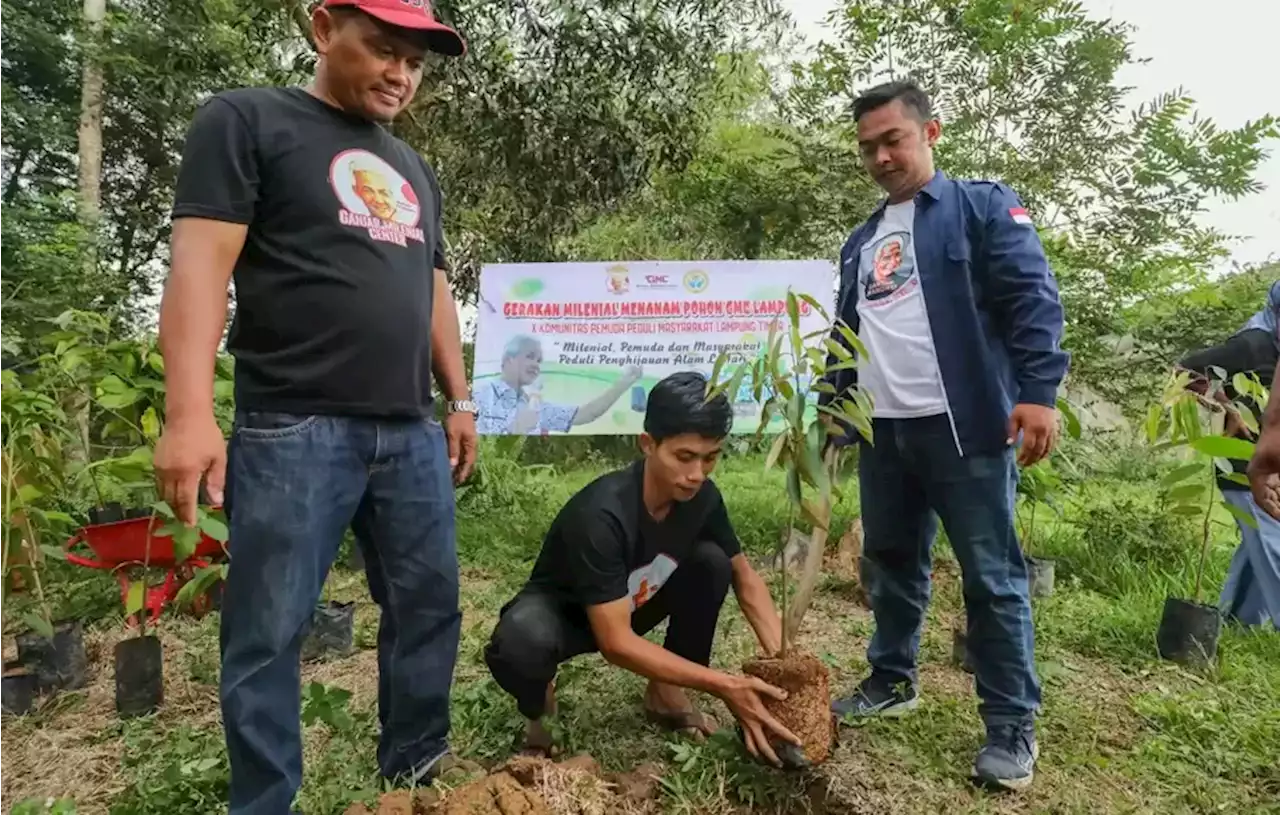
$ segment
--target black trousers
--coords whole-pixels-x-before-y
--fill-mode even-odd
[[[599,650],[582,606],[566,604],[563,600],[535,591],[522,592],[504,606],[484,653],[486,664],[498,685],[514,696],[521,714],[534,720],[544,715],[547,685],[554,679],[559,665],[575,656]],[[699,542],[657,593],[632,614],[632,629],[643,636],[669,616],[670,621],[664,645],[668,651],[704,666],[708,665],[719,614],[731,581],[730,557],[713,542]]]

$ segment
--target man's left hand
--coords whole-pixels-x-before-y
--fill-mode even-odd
[[[1038,462],[1050,454],[1056,445],[1058,430],[1058,414],[1056,408],[1033,404],[1025,403],[1016,405],[1010,417],[1007,444],[1011,446],[1016,444],[1021,432],[1022,440],[1018,456],[1019,466],[1028,467]]]
[[[472,413],[465,411],[448,413],[444,422],[447,438],[450,464],[453,470],[455,484],[461,484],[471,475],[477,456],[478,442],[475,418]]]

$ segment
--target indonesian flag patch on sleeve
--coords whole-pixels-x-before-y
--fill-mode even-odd
[[[1026,225],[1032,225],[1032,219],[1024,208],[1020,207],[1009,208],[1009,213],[1013,221],[1019,224]]]

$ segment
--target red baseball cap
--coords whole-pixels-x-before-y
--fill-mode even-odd
[[[455,30],[437,21],[432,12],[429,0],[324,0],[324,8],[346,7],[357,9],[383,22],[393,26],[425,32],[428,36],[428,47],[432,50],[448,56],[462,56],[466,51],[466,44]]]

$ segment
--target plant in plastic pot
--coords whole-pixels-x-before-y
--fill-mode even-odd
[[[757,436],[777,432],[766,459],[765,469],[780,468],[785,472],[790,511],[787,528],[792,533],[781,537],[777,555],[782,575],[781,608],[783,627],[781,652],[751,659],[742,670],[788,692],[786,700],[765,700],[769,712],[802,740],[802,749],[775,744],[779,757],[790,770],[820,764],[829,757],[835,737],[835,725],[830,708],[829,670],[818,657],[796,646],[797,635],[817,585],[830,526],[833,496],[838,497],[839,451],[828,443],[829,416],[855,428],[867,439],[871,439],[870,406],[867,394],[852,387],[841,393],[825,380],[826,374],[856,368],[855,353],[866,354],[853,331],[839,321],[833,324],[825,309],[813,297],[788,291],[785,302],[787,321],[772,320],[767,340],[754,360],[740,362],[724,380],[720,376],[731,359],[722,352],[710,377],[708,397],[724,392],[735,405],[754,401],[762,406]],[[812,527],[793,597],[785,549],[796,533],[792,528],[798,516]],[[802,335],[801,319],[817,312],[825,321],[820,329]],[[833,340],[833,330],[839,331],[848,345]],[[832,398],[816,405],[817,393],[825,393]]]
[[[1256,437],[1258,421],[1246,399],[1259,406],[1267,403],[1267,392],[1255,376],[1237,374],[1228,381],[1221,369],[1213,369],[1213,375],[1206,381],[1181,370],[1173,375],[1159,403],[1151,407],[1146,422],[1147,439],[1160,449],[1179,448],[1186,450],[1187,460],[1162,479],[1162,500],[1170,513],[1196,520],[1200,533],[1200,546],[1190,598],[1167,597],[1156,636],[1158,653],[1162,658],[1192,667],[1203,667],[1215,661],[1221,626],[1221,613],[1216,605],[1204,602],[1204,573],[1212,540],[1214,509],[1223,507],[1245,525],[1256,526],[1256,520],[1223,499],[1219,490],[1249,487],[1243,471],[1254,450],[1253,443],[1236,435],[1224,435],[1233,421]]]
[[[163,650],[161,640],[153,633],[147,634],[148,613],[145,608],[146,582],[141,578],[130,583],[126,597],[124,613],[127,618],[136,616],[138,620],[137,636],[121,640],[114,648],[115,704],[118,715],[122,718],[142,716],[155,712],[163,702]]]
[[[41,544],[42,537],[74,523],[68,514],[48,508],[48,498],[63,493],[63,449],[58,428],[65,424],[65,415],[54,399],[36,389],[28,389],[12,370],[3,371],[3,397],[1,401],[4,446],[0,454],[0,472],[3,478],[3,565],[3,609],[12,610],[11,587],[17,591],[32,590],[34,602],[17,615],[27,629],[16,636],[18,659],[26,673],[11,669],[5,673],[15,679],[7,683],[16,688],[34,682],[36,692],[80,688],[87,683],[87,661],[80,622],[73,620],[55,620],[45,595],[40,564],[44,556],[62,557],[62,549]],[[15,678],[29,673],[33,680]]]
[[[301,657],[303,661],[314,661],[329,655],[344,656],[351,654],[354,649],[354,620],[355,604],[351,602],[340,602],[332,600],[326,583],[325,596],[314,610],[310,628],[302,644]]]
[[[1043,504],[1060,517],[1063,513],[1062,498],[1065,487],[1064,481],[1052,462],[1056,459],[1071,465],[1059,448],[1050,457],[1020,471],[1017,492],[1020,501],[1026,509],[1025,520],[1020,531],[1028,575],[1029,593],[1032,598],[1048,596],[1054,592],[1055,562],[1049,558],[1032,554],[1036,538],[1037,511]],[[1073,439],[1080,439],[1081,426],[1072,406],[1066,399],[1058,398],[1057,405],[1066,434]]]

